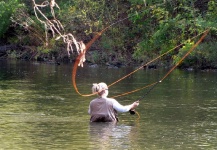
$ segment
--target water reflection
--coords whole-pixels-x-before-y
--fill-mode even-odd
[[[133,141],[135,141],[137,137],[137,131],[134,129],[137,127],[124,124],[114,123],[97,123],[91,122],[89,125],[89,133],[91,144],[93,147],[91,148],[100,149],[131,149],[132,147]]]

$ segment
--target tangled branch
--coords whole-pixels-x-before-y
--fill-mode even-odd
[[[54,7],[56,7],[59,9],[60,9],[58,5],[55,1],[56,0],[45,1],[40,4],[36,4],[35,1],[36,0],[32,0],[34,7],[34,12],[37,19],[38,20],[44,25],[45,31],[46,42],[46,46],[48,46],[48,31],[49,29],[52,33],[52,36],[56,39],[54,40],[58,40],[62,38],[63,42],[67,44],[67,51],[69,56],[70,56],[70,52],[73,52],[73,45],[75,45],[76,50],[79,54],[81,53],[85,53],[85,49],[86,47],[83,41],[77,41],[74,36],[70,33],[64,33],[64,28],[60,21],[55,17]],[[51,20],[47,18],[45,14],[40,9],[46,7],[50,7],[51,12],[53,19]],[[80,59],[79,66],[83,66],[83,62],[85,62],[85,54],[82,55],[84,56]],[[39,14],[42,17],[40,18],[39,19]]]

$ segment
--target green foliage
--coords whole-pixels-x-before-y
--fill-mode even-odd
[[[216,68],[217,66],[217,50],[216,52],[217,43],[215,42],[209,42],[205,43],[202,43],[188,56],[184,59],[180,66],[182,67],[186,67],[203,68],[201,69],[208,68]],[[173,55],[173,63],[176,64],[180,61],[183,56],[190,50],[195,43],[189,40],[185,43],[185,44],[178,52],[176,55]]]
[[[93,51],[91,57],[92,55],[92,60],[90,60],[94,63],[99,63],[100,61],[100,56],[99,52],[95,51]]]
[[[191,48],[194,44],[194,42],[190,40],[187,40],[184,44],[184,45],[180,50],[179,48],[178,54],[174,55],[173,56],[173,63],[174,65],[178,63],[184,56]],[[186,57],[182,63],[182,65],[189,66],[191,66],[193,62],[193,60],[191,59],[189,59],[189,55],[187,59]]]
[[[208,28],[210,28],[209,38],[204,40],[191,55],[184,60],[183,65],[189,66],[195,64],[198,66],[208,63],[216,66],[216,55],[215,51],[217,35],[217,0],[180,0],[134,0],[120,1],[116,0],[114,1],[100,0],[96,1],[90,0],[59,0],[61,1],[56,0],[61,9],[59,10],[55,8],[56,17],[60,20],[64,27],[66,33],[72,33],[76,39],[84,41],[85,44],[90,41],[96,33],[108,26],[111,25],[96,42],[92,45],[91,50],[95,50],[92,57],[95,62],[110,61],[122,61],[132,59],[132,61],[136,60],[137,62],[144,61],[148,61],[170,50],[181,43],[185,42],[185,45],[176,52],[170,53],[167,57],[163,58],[174,63],[178,62],[189,49],[196,40],[188,40],[202,32]],[[17,40],[16,37],[7,38],[13,43],[19,43],[23,45],[39,46],[38,51],[41,54],[48,54],[58,50],[66,46],[63,43],[55,41],[51,38],[48,42],[48,47],[44,46],[44,29],[42,25],[38,24],[34,16],[33,9],[29,0],[23,0],[29,9],[25,12],[30,14],[26,15],[32,18],[34,23],[29,26],[28,34],[22,29],[16,28]],[[0,2],[0,36],[2,36],[7,30],[10,24],[10,16],[13,14],[18,17],[20,12],[15,11],[22,4],[17,0],[6,1],[8,2]],[[45,0],[37,0],[39,4]],[[45,15],[50,17],[50,11]],[[43,9],[43,13],[47,11],[47,9]],[[22,20],[21,22],[25,22],[26,18]]]
[[[195,58],[197,63],[193,64],[198,66],[195,67],[210,68],[212,67],[217,68],[217,50],[216,52],[217,43],[215,42],[210,41],[210,42],[200,44],[194,52],[192,58],[193,56],[194,60]]]
[[[51,49],[49,48],[43,47],[45,46],[42,46],[38,47],[39,52],[43,54],[47,54],[51,52]]]
[[[199,16],[195,19],[199,26],[201,26],[203,28],[211,28],[212,31],[215,31],[215,35],[217,35],[217,8],[216,10],[217,6],[217,2],[214,0],[210,0],[208,4],[208,9],[206,14],[205,17]]]
[[[17,54],[15,50],[11,50],[7,52],[8,58],[13,58],[11,59],[17,58]]]
[[[66,26],[66,30],[71,31],[78,34],[85,34],[87,35],[92,33],[93,32],[97,32],[101,30],[105,27],[106,24],[111,23],[114,19],[116,13],[118,13],[116,9],[117,7],[116,2],[111,3],[105,0],[96,1],[88,0],[84,0],[82,1],[69,1],[65,3],[60,3],[60,7],[63,6],[61,9],[59,16],[61,21],[62,20],[65,24]],[[101,24],[103,23],[104,25]]]
[[[167,60],[170,56],[175,64],[179,60],[182,55],[192,44],[185,41],[189,39],[202,32],[209,27],[214,27],[214,22],[206,20],[209,18],[204,18],[193,4],[193,1],[180,1],[175,3],[166,1],[166,3],[161,5],[155,5],[151,6],[151,9],[147,10],[140,10],[139,17],[137,16],[131,18],[135,26],[134,31],[136,33],[141,33],[140,39],[141,38],[140,42],[138,42],[134,48],[133,57],[137,60],[146,60],[160,54],[164,53],[180,44],[181,43],[185,42],[186,43],[179,52],[178,54],[170,54]],[[214,1],[210,1],[208,7],[209,7],[207,15],[210,14],[211,16],[215,15],[216,10],[214,5],[215,3]],[[188,65],[192,64],[193,60],[188,59],[184,63]],[[138,23],[143,25],[141,27]]]
[[[12,14],[16,13],[16,11],[19,7],[23,7],[23,5],[18,2],[20,1],[16,0],[7,0],[5,1],[0,1],[0,21],[1,19],[0,24],[0,37],[2,37],[9,27],[11,23],[10,18]]]
[[[208,8],[207,17],[210,21],[217,22],[217,8],[216,10],[217,6],[217,1],[215,0],[210,0],[208,4]]]
[[[119,18],[122,18],[127,17],[125,13],[122,17],[122,13],[126,11],[128,9],[124,7],[120,7],[121,3],[118,1],[111,2],[106,0],[94,1],[89,0],[85,0],[83,1],[73,1],[75,2],[71,3],[71,6],[66,9],[62,10],[63,16],[65,16],[64,19],[67,23],[66,26],[66,30],[72,32],[78,37],[83,40],[87,39],[85,43],[89,42],[91,39],[95,34],[95,32],[98,32],[102,30],[116,21],[119,21]],[[103,56],[100,57],[104,57],[104,55],[109,55],[112,53],[114,54],[118,53],[122,53],[123,48],[124,50],[124,45],[126,41],[126,34],[123,33],[124,30],[127,34],[127,29],[128,27],[126,26],[121,22],[110,28],[105,32],[103,34],[100,39],[95,42],[92,47],[96,47],[104,51],[104,52],[100,54],[103,55]]]

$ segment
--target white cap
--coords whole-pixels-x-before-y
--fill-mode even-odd
[[[99,93],[104,90],[107,90],[108,88],[107,84],[106,84],[102,82],[98,84],[96,83],[94,83],[92,87],[92,93]]]

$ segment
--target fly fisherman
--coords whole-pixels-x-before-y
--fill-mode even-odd
[[[90,115],[91,116],[90,121],[93,122],[116,122],[118,121],[117,112],[130,112],[128,111],[133,110],[139,105],[139,101],[137,101],[129,105],[124,106],[119,103],[115,99],[109,98],[107,98],[109,92],[108,91],[108,86],[104,83],[102,82],[98,84],[93,84],[92,91],[94,93],[98,93],[98,98],[93,99],[90,103],[88,112]]]

